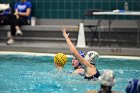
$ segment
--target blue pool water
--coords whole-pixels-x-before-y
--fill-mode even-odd
[[[84,93],[88,90],[97,90],[101,87],[100,86],[98,82],[88,81],[84,80],[83,78],[78,75],[73,75],[69,74],[73,69],[72,70],[71,63],[71,58],[69,58],[67,63],[65,67],[64,68],[65,73],[57,72],[53,63],[53,56],[43,55],[39,56],[30,54],[31,55],[25,54],[27,55],[22,54],[18,53],[20,54],[0,54],[0,93]],[[114,90],[119,91],[125,92],[125,88],[129,80],[133,79],[134,78],[140,79],[140,60],[136,59],[131,60],[133,59],[115,58],[108,58],[100,57],[98,62],[96,65],[99,70],[102,74],[103,69],[111,69],[115,71],[117,80],[116,84],[113,88]]]

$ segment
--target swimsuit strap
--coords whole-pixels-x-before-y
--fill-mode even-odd
[[[99,93],[103,93],[103,90],[101,89],[97,92]],[[108,90],[110,91],[105,92],[108,93],[112,93],[112,91]]]

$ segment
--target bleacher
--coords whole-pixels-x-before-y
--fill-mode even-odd
[[[37,22],[37,24],[35,26],[25,25],[21,27],[21,29],[23,32],[23,36],[17,37],[16,35],[15,40],[18,41],[60,41],[64,40],[64,39],[61,33],[62,33],[61,31],[62,27],[64,27],[65,26],[71,28],[67,30],[70,31],[73,33],[77,33],[78,31],[78,24],[77,26],[75,25],[63,25],[65,24],[61,25],[63,24],[57,25],[59,24],[55,25],[50,25],[40,24],[40,22]],[[0,26],[0,39],[1,39],[0,41],[4,40],[4,42],[7,38],[7,32],[11,31],[10,30],[10,26],[8,25],[4,26]],[[74,36],[72,37],[77,37],[78,36]],[[74,38],[72,39],[75,40]],[[70,35],[72,36],[72,34]]]
[[[69,29],[71,28],[68,29],[68,33],[70,33],[70,37],[72,41],[75,45],[77,44],[78,30],[79,22],[80,24],[81,20],[49,20],[47,19],[43,21],[42,19],[40,20],[41,19],[37,20],[37,24],[34,26],[27,25],[22,27],[23,35],[21,36],[16,36],[15,39],[15,43],[12,45],[6,45],[7,39],[7,32],[10,31],[10,26],[0,26],[0,51],[15,51],[34,52],[45,52],[50,53],[63,52],[69,54],[70,52],[65,40],[63,36],[62,35],[61,28],[64,26],[68,26],[73,28]],[[87,46],[89,47],[81,48],[77,48],[84,51],[85,52],[93,50],[97,51],[99,54],[116,55],[128,55],[139,56],[140,54],[139,49],[137,46],[137,27],[134,27],[133,24],[130,24],[126,27],[119,26],[115,24],[114,23],[111,29],[111,38],[109,41],[108,34],[108,27],[109,26],[103,25],[107,23],[103,22],[101,25],[100,29],[98,29],[97,34],[100,35],[100,47],[98,40],[95,38],[92,45],[94,46],[89,46],[91,45],[91,41],[92,33],[88,28],[83,29],[85,30],[86,47]],[[110,47],[109,44],[109,43],[111,43]],[[85,23],[86,24],[90,22]]]
[[[68,32],[72,33],[71,34],[70,36],[73,42],[76,44],[77,40],[78,32],[78,27],[81,20],[52,20],[42,19],[38,19],[35,26],[25,25],[27,26],[22,26],[23,36],[17,37],[15,37],[15,40],[18,41],[28,41],[26,42],[33,41],[37,41],[44,42],[42,41],[49,42],[54,42],[56,41],[61,42],[65,42],[64,38],[63,38],[61,30],[63,26],[69,27]],[[111,46],[128,47],[136,47],[137,33],[137,27],[132,25],[132,24],[127,25],[127,28],[126,26],[122,27],[118,25],[118,26],[114,24],[111,29],[111,39],[109,39],[108,34],[108,26],[104,25],[105,24],[106,24],[105,21],[97,31],[97,35],[100,35],[100,46],[108,46],[109,43],[111,43]],[[6,41],[7,39],[7,32],[10,31],[10,26],[6,25],[7,26],[0,26],[0,41]],[[89,28],[85,28],[85,34],[86,44],[89,46],[91,42],[92,33]],[[93,41],[93,46],[99,46],[99,43],[97,39],[95,38]],[[87,21],[86,20],[84,24],[86,24],[91,23]],[[129,26],[130,25],[132,26]]]

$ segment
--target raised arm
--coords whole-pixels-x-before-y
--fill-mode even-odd
[[[70,50],[79,61],[80,63],[87,67],[88,66],[90,66],[90,63],[83,58],[78,52],[73,44],[68,36],[68,34],[66,32],[66,28],[64,28],[66,27],[62,28],[63,35],[65,38]]]
[[[73,44],[68,36],[68,34],[66,34],[66,28],[64,28],[62,29],[63,35],[65,38],[68,45],[70,49],[70,50],[79,61],[84,67],[85,71],[85,76],[88,77],[92,76],[96,74],[96,70],[95,66],[91,65],[90,62],[89,62],[82,57],[78,52]]]

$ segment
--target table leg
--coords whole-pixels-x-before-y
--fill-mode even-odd
[[[101,45],[101,35],[100,31],[98,31],[99,33],[98,32],[99,36],[98,34],[99,38],[99,40],[98,38],[99,42],[98,46],[100,47]],[[98,28],[97,29],[99,30],[101,23],[102,19],[103,16],[102,15],[98,22],[97,25],[98,23]]]
[[[138,23],[137,36],[137,48],[139,48],[139,40],[140,28],[140,15],[138,18]]]
[[[109,16],[109,46],[111,46],[111,25],[112,21]]]

